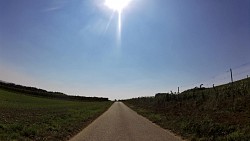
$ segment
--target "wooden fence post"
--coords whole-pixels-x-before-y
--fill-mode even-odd
[[[231,79],[232,85],[233,83],[233,78],[232,69],[230,67]]]

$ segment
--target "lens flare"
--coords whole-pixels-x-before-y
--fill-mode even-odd
[[[118,20],[117,24],[119,25],[117,25],[118,29],[118,42],[120,42],[122,25],[122,12],[124,8],[128,6],[128,4],[132,1],[130,0],[105,0],[105,4],[104,2],[105,6],[106,6],[111,9],[117,12],[118,14]]]

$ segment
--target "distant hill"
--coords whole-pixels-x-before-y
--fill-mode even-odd
[[[98,97],[93,97],[77,96],[73,96],[69,95],[59,92],[54,92],[48,91],[41,89],[33,87],[24,86],[12,83],[7,82],[0,80],[0,88],[3,89],[10,91],[14,91],[20,93],[28,95],[42,97],[51,98],[67,100],[87,101],[109,101],[109,99],[108,98]]]

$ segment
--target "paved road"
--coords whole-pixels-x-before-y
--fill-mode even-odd
[[[82,131],[69,141],[181,141],[181,138],[178,137],[154,124],[145,118],[139,115],[135,112],[122,103],[120,102],[115,102],[107,111]]]

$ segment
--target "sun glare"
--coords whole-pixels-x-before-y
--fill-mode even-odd
[[[129,4],[131,0],[106,0],[105,3],[105,5],[111,9],[112,9],[120,13],[121,13],[124,8]]]
[[[122,21],[122,12],[124,9],[124,8],[128,6],[128,4],[132,1],[130,0],[105,0],[105,1],[104,5],[118,13],[118,21],[117,25],[118,29],[117,42],[118,40],[118,46],[120,46],[121,39],[121,35]],[[107,28],[108,26],[110,24],[107,24]],[[111,17],[113,17],[112,15]]]

